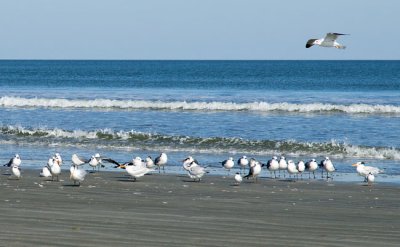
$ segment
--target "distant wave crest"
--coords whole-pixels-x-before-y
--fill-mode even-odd
[[[334,157],[346,158],[350,157],[400,160],[400,149],[388,147],[373,147],[352,145],[333,141],[324,143],[308,142],[301,142],[293,140],[248,140],[240,138],[212,137],[206,138],[186,136],[178,136],[164,135],[153,133],[146,133],[134,131],[114,131],[110,129],[95,130],[91,131],[77,130],[49,129],[43,128],[31,129],[18,126],[2,126],[0,129],[1,144],[44,145],[85,146],[94,146],[112,149],[138,150],[141,149],[148,150],[181,151],[211,153],[247,153],[257,155],[283,154],[293,156],[311,156],[311,157],[328,155]]]
[[[55,108],[87,108],[111,110],[136,110],[140,109],[161,110],[180,110],[203,111],[243,111],[266,112],[286,112],[309,113],[332,113],[336,112],[350,114],[400,114],[400,106],[390,105],[382,105],[378,104],[374,105],[366,104],[351,104],[347,105],[318,103],[298,104],[285,102],[279,103],[257,102],[241,103],[212,101],[214,102],[197,102],[175,101],[171,102],[163,101],[131,100],[95,99],[91,100],[87,99],[67,99],[57,98],[53,99],[43,98],[26,98],[18,97],[4,96],[0,98],[0,107],[13,107],[28,108],[32,107]]]

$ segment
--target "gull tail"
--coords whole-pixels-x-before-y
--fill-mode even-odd
[[[342,45],[337,45],[336,48],[339,49],[346,49],[346,46]]]

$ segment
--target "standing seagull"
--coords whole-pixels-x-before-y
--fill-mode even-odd
[[[321,161],[321,164],[320,164],[325,170],[327,174],[327,181],[329,178],[329,173],[333,173],[336,170],[332,162],[329,158],[330,157],[326,157],[325,160]],[[331,179],[333,180],[333,178],[331,175]]]
[[[152,169],[147,168],[145,163],[140,157],[136,157],[131,161],[133,162],[120,166],[120,168],[124,168],[127,172],[133,179],[134,182],[135,180],[136,182],[137,178],[141,177],[154,170]]]
[[[156,166],[158,166],[159,173],[161,173],[161,167],[163,167],[163,173],[165,173],[165,165],[167,164],[168,158],[166,154],[165,153],[161,153],[160,156],[157,157],[154,162]]]
[[[311,159],[310,161],[306,162],[305,166],[309,173],[309,180],[311,177],[311,171],[313,174],[315,180],[316,176],[315,178],[315,172],[318,168],[319,167],[318,164],[315,159]]]
[[[369,173],[366,178],[368,185],[368,186],[372,186],[372,185],[375,180],[375,176],[371,173]]]
[[[13,158],[11,158],[9,162],[6,164],[3,165],[9,167],[15,166],[19,167],[21,163],[21,160],[19,154],[15,154]]]
[[[13,165],[12,168],[12,172],[15,177],[19,180],[21,176],[21,171],[19,167],[20,166]]]
[[[250,177],[254,178],[256,183],[257,183],[257,178],[261,172],[261,166],[259,162],[252,158],[251,158],[249,163],[249,167],[250,167],[248,175],[247,175],[243,177],[249,179]]]
[[[91,156],[91,158],[88,163],[93,169],[93,173],[95,169],[97,167],[98,172],[100,170],[100,166],[102,166],[102,159],[99,153],[95,153],[97,154]]]
[[[48,166],[47,165],[43,167],[40,173],[40,177],[49,178],[47,177],[52,177],[52,175]]]
[[[146,167],[150,169],[153,169],[155,166],[154,162],[151,157],[152,156],[148,156],[145,160]]]
[[[197,162],[196,160],[193,160],[187,167],[188,174],[190,178],[194,179],[195,182],[197,180],[199,183],[201,179],[206,172],[207,174],[207,172],[204,167],[200,166]]]
[[[74,166],[79,166],[84,165],[84,164],[89,162],[91,160],[87,160],[77,156],[76,154],[73,154],[71,158],[71,160]]]
[[[241,183],[243,179],[239,172],[237,172],[234,177],[235,181],[235,185],[237,185],[237,186]]]
[[[50,169],[51,174],[52,178],[52,181],[54,181],[54,178],[57,177],[57,183],[59,180],[59,176],[61,172],[61,168],[58,162],[56,162],[56,157],[53,157],[48,160],[48,166]]]
[[[289,177],[291,177],[291,175],[297,175],[299,172],[297,168],[295,162],[294,164],[293,160],[290,160],[286,163],[288,164],[287,166],[287,170],[289,174]]]
[[[230,158],[221,162],[222,166],[227,170],[228,170],[228,176],[230,172],[230,169],[232,169],[234,165],[234,161],[232,157],[230,157]]]
[[[380,173],[383,173],[383,170],[380,170],[379,168],[371,166],[366,166],[364,162],[358,162],[354,164],[351,165],[354,166],[355,166],[358,174],[366,179],[364,180],[367,181],[368,179],[368,175],[376,175]]]
[[[347,47],[345,46],[340,44],[335,40],[340,36],[344,35],[348,35],[349,34],[336,33],[327,33],[325,37],[320,39],[309,39],[307,42],[305,47],[308,48],[312,47],[313,45],[317,45],[323,47],[333,47],[339,49],[344,49]]]
[[[249,162],[246,156],[242,156],[242,157],[238,159],[237,164],[239,165],[240,169],[241,172],[243,170],[244,172],[247,166],[248,166]]]
[[[272,178],[272,171],[274,174],[274,176],[275,180],[277,178],[276,173],[277,170],[279,170],[279,164],[276,156],[273,156],[271,160],[268,160],[267,165],[266,163],[267,169],[270,171],[271,175]]]
[[[285,172],[287,169],[287,167],[288,165],[284,156],[281,156],[279,162],[279,178],[280,176],[280,170],[283,170],[283,174],[285,178]]]
[[[189,171],[189,169],[191,165],[192,162],[195,162],[195,164],[199,164],[200,163],[196,161],[192,156],[189,156],[183,160],[182,161],[182,166],[184,170]]]
[[[75,186],[77,181],[79,183],[78,186],[80,186],[80,184],[85,178],[85,177],[87,173],[85,170],[81,169],[78,168],[78,166],[72,165],[70,168],[70,179],[74,181],[74,184]]]
[[[305,165],[304,161],[300,160],[297,164],[297,168],[300,174],[302,180],[302,174],[305,170]]]

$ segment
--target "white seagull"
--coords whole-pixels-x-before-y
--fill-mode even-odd
[[[333,173],[336,170],[332,162],[329,158],[330,157],[326,157],[324,161],[323,159],[320,164],[320,167],[324,168],[327,174],[326,177],[328,181],[329,178],[329,173]],[[322,171],[322,178],[323,176],[323,169]],[[330,178],[333,180],[333,177]]]
[[[323,47],[333,47],[339,49],[344,49],[347,47],[345,46],[340,44],[335,40],[340,36],[344,35],[348,35],[349,34],[336,33],[327,33],[325,37],[320,39],[309,39],[307,42],[305,47],[308,48],[312,47],[313,45],[317,45]]]
[[[21,175],[21,171],[19,167],[20,166],[13,165],[12,168],[12,172],[14,176],[18,179],[20,179]]]
[[[84,164],[89,162],[90,161],[77,156],[76,154],[73,154],[71,158],[71,160],[74,166],[79,166],[84,165]]]
[[[168,158],[166,154],[167,153],[161,153],[155,160],[154,162],[157,167],[158,165],[159,174],[161,171],[161,166],[163,169],[163,173],[165,173],[165,165],[167,164]]]
[[[237,172],[234,177],[235,183],[235,185],[239,185],[242,181],[243,179],[239,172]]]
[[[232,169],[234,165],[234,161],[232,157],[229,157],[229,159],[225,160],[221,162],[220,162],[225,169],[228,170],[228,176],[230,172],[230,169]]]
[[[375,180],[375,176],[373,174],[369,173],[366,178],[367,182],[369,186],[373,186],[372,185]]]
[[[372,175],[376,175],[380,173],[383,173],[383,170],[380,170],[379,168],[371,166],[366,166],[364,162],[358,162],[354,164],[351,165],[356,167],[356,170],[359,175],[365,178],[365,182],[366,181],[368,180],[367,176],[370,174]]]
[[[40,177],[44,177],[47,178],[52,176],[50,170],[48,166],[47,165],[43,167],[40,173]]]
[[[70,179],[74,181],[74,184],[75,186],[77,181],[79,183],[78,186],[80,186],[80,184],[85,178],[85,177],[87,173],[85,170],[81,169],[78,168],[78,166],[72,165],[70,168]]]
[[[195,159],[191,156],[189,156],[183,160],[182,161],[182,166],[184,170],[188,171],[191,164],[191,163],[195,161],[196,164],[198,164],[197,160],[196,162]]]
[[[287,169],[287,167],[288,165],[284,156],[281,156],[279,162],[279,178],[280,176],[280,170],[283,170],[284,178],[285,176],[285,172]]]
[[[102,159],[99,153],[95,153],[97,154],[91,156],[91,158],[88,163],[93,169],[93,172],[97,166],[98,172],[100,169],[101,164],[102,166]]]
[[[315,159],[311,159],[310,161],[306,162],[305,166],[307,171],[309,172],[309,180],[311,177],[311,172],[313,173],[314,179],[316,178],[315,175],[315,171],[319,168],[318,164]]]
[[[10,167],[15,166],[19,167],[21,163],[21,160],[19,154],[15,154],[13,158],[10,159],[8,163],[3,166],[5,166]]]
[[[293,160],[290,160],[286,163],[288,164],[287,166],[287,170],[289,174],[289,176],[293,175],[297,175],[299,172],[297,168],[295,162],[294,164]]]
[[[272,178],[272,172],[274,173],[274,177],[277,178],[276,173],[277,170],[279,170],[279,164],[276,156],[273,156],[271,160],[268,160],[267,164],[266,165],[267,169],[270,171],[271,175]]]
[[[243,177],[249,179],[250,177],[254,178],[256,183],[257,183],[257,178],[261,172],[262,169],[260,163],[253,158],[251,158],[249,163],[249,167],[250,167],[248,175],[247,175]]]
[[[196,181],[196,179],[199,183],[202,177],[203,177],[206,172],[207,174],[207,172],[204,167],[202,167],[194,160],[188,165],[186,165],[189,177],[195,180],[193,181]]]
[[[155,167],[154,161],[152,160],[151,156],[147,156],[149,157],[146,157],[145,161],[146,165],[147,168],[152,169]]]
[[[239,166],[241,171],[244,170],[244,172],[247,166],[248,166],[249,162],[246,156],[242,156],[242,157],[238,159],[237,163]]]
[[[297,164],[297,168],[300,174],[302,180],[302,174],[305,170],[305,165],[304,161],[300,160]]]
[[[59,181],[59,176],[61,172],[61,168],[58,162],[56,162],[56,158],[55,157],[48,159],[48,167],[50,168],[50,172],[52,177],[53,182],[54,180],[54,178],[57,177],[57,180],[55,181]]]
[[[133,178],[135,182],[137,178],[141,177],[150,172],[155,170],[147,168],[145,163],[144,162],[140,157],[136,157],[132,162],[124,165],[121,165],[120,168],[125,168],[128,173]]]

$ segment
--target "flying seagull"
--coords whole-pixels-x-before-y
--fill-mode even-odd
[[[312,47],[314,45],[318,45],[322,47],[333,47],[339,49],[344,49],[347,47],[336,42],[336,39],[340,36],[344,35],[348,35],[349,34],[335,33],[327,33],[325,37],[320,39],[309,39],[307,42],[305,47],[308,48]]]

